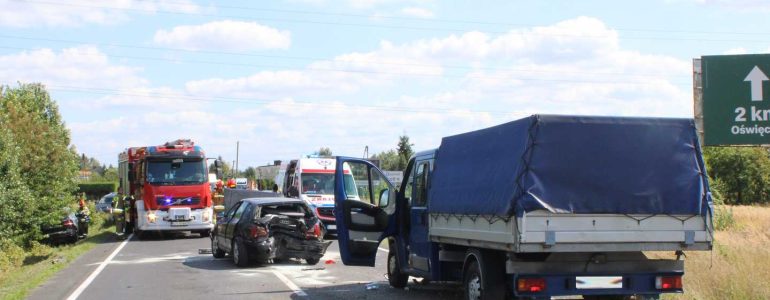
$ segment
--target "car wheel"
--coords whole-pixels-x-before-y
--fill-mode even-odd
[[[389,283],[392,287],[402,289],[407,285],[408,277],[407,275],[402,273],[399,267],[395,250],[391,248],[388,254],[387,269],[388,273],[387,274]]]
[[[246,267],[249,263],[249,258],[246,247],[244,246],[242,240],[237,237],[233,243],[232,250],[232,254],[233,260],[236,266],[241,267]]]
[[[215,236],[211,238],[211,246],[212,254],[214,258],[221,258],[225,257],[226,252],[219,248],[218,243],[216,240],[216,238]]]
[[[306,261],[309,265],[315,265],[319,263],[320,261],[320,257],[317,257],[313,258],[307,258]]]

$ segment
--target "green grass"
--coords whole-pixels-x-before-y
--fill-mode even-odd
[[[91,226],[89,230],[89,237],[74,244],[55,247],[43,245],[36,245],[26,253],[21,266],[13,267],[0,273],[0,300],[22,299],[26,298],[30,292],[38,286],[48,281],[53,275],[65,268],[73,261],[97,245],[114,239],[114,227],[104,219],[105,215],[93,213]]]

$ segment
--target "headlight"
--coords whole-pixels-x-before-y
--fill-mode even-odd
[[[156,221],[156,217],[157,217],[155,213],[151,211],[147,214],[147,221],[150,223],[155,223]]]
[[[206,223],[210,222],[211,216],[211,210],[209,209],[204,209],[202,216],[202,220],[205,224]]]

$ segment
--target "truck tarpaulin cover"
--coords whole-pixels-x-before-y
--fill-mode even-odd
[[[278,197],[282,196],[276,193],[264,191],[249,190],[243,189],[236,189],[224,188],[224,204],[226,209],[230,208],[239,201],[243,199],[250,198]]]
[[[708,184],[693,121],[688,119],[633,118],[535,115],[530,117],[481,130],[443,138],[437,156],[431,182],[429,211],[433,213],[511,216],[542,209],[555,213],[641,214],[672,214],[693,215],[705,213],[708,208]]]

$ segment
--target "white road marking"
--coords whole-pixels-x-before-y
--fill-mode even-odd
[[[387,253],[388,252],[390,251],[387,249],[383,249],[385,248],[378,247],[379,250]]]
[[[286,285],[289,289],[293,290],[295,294],[299,296],[304,297],[308,296],[306,293],[284,275],[278,271],[276,270],[272,270],[273,274]]]
[[[129,241],[133,236],[133,232],[102,262],[99,265],[90,275],[86,280],[82,282],[80,286],[68,296],[67,300],[73,300],[77,299],[80,295],[92,282],[99,274],[111,261],[122,249]]]

